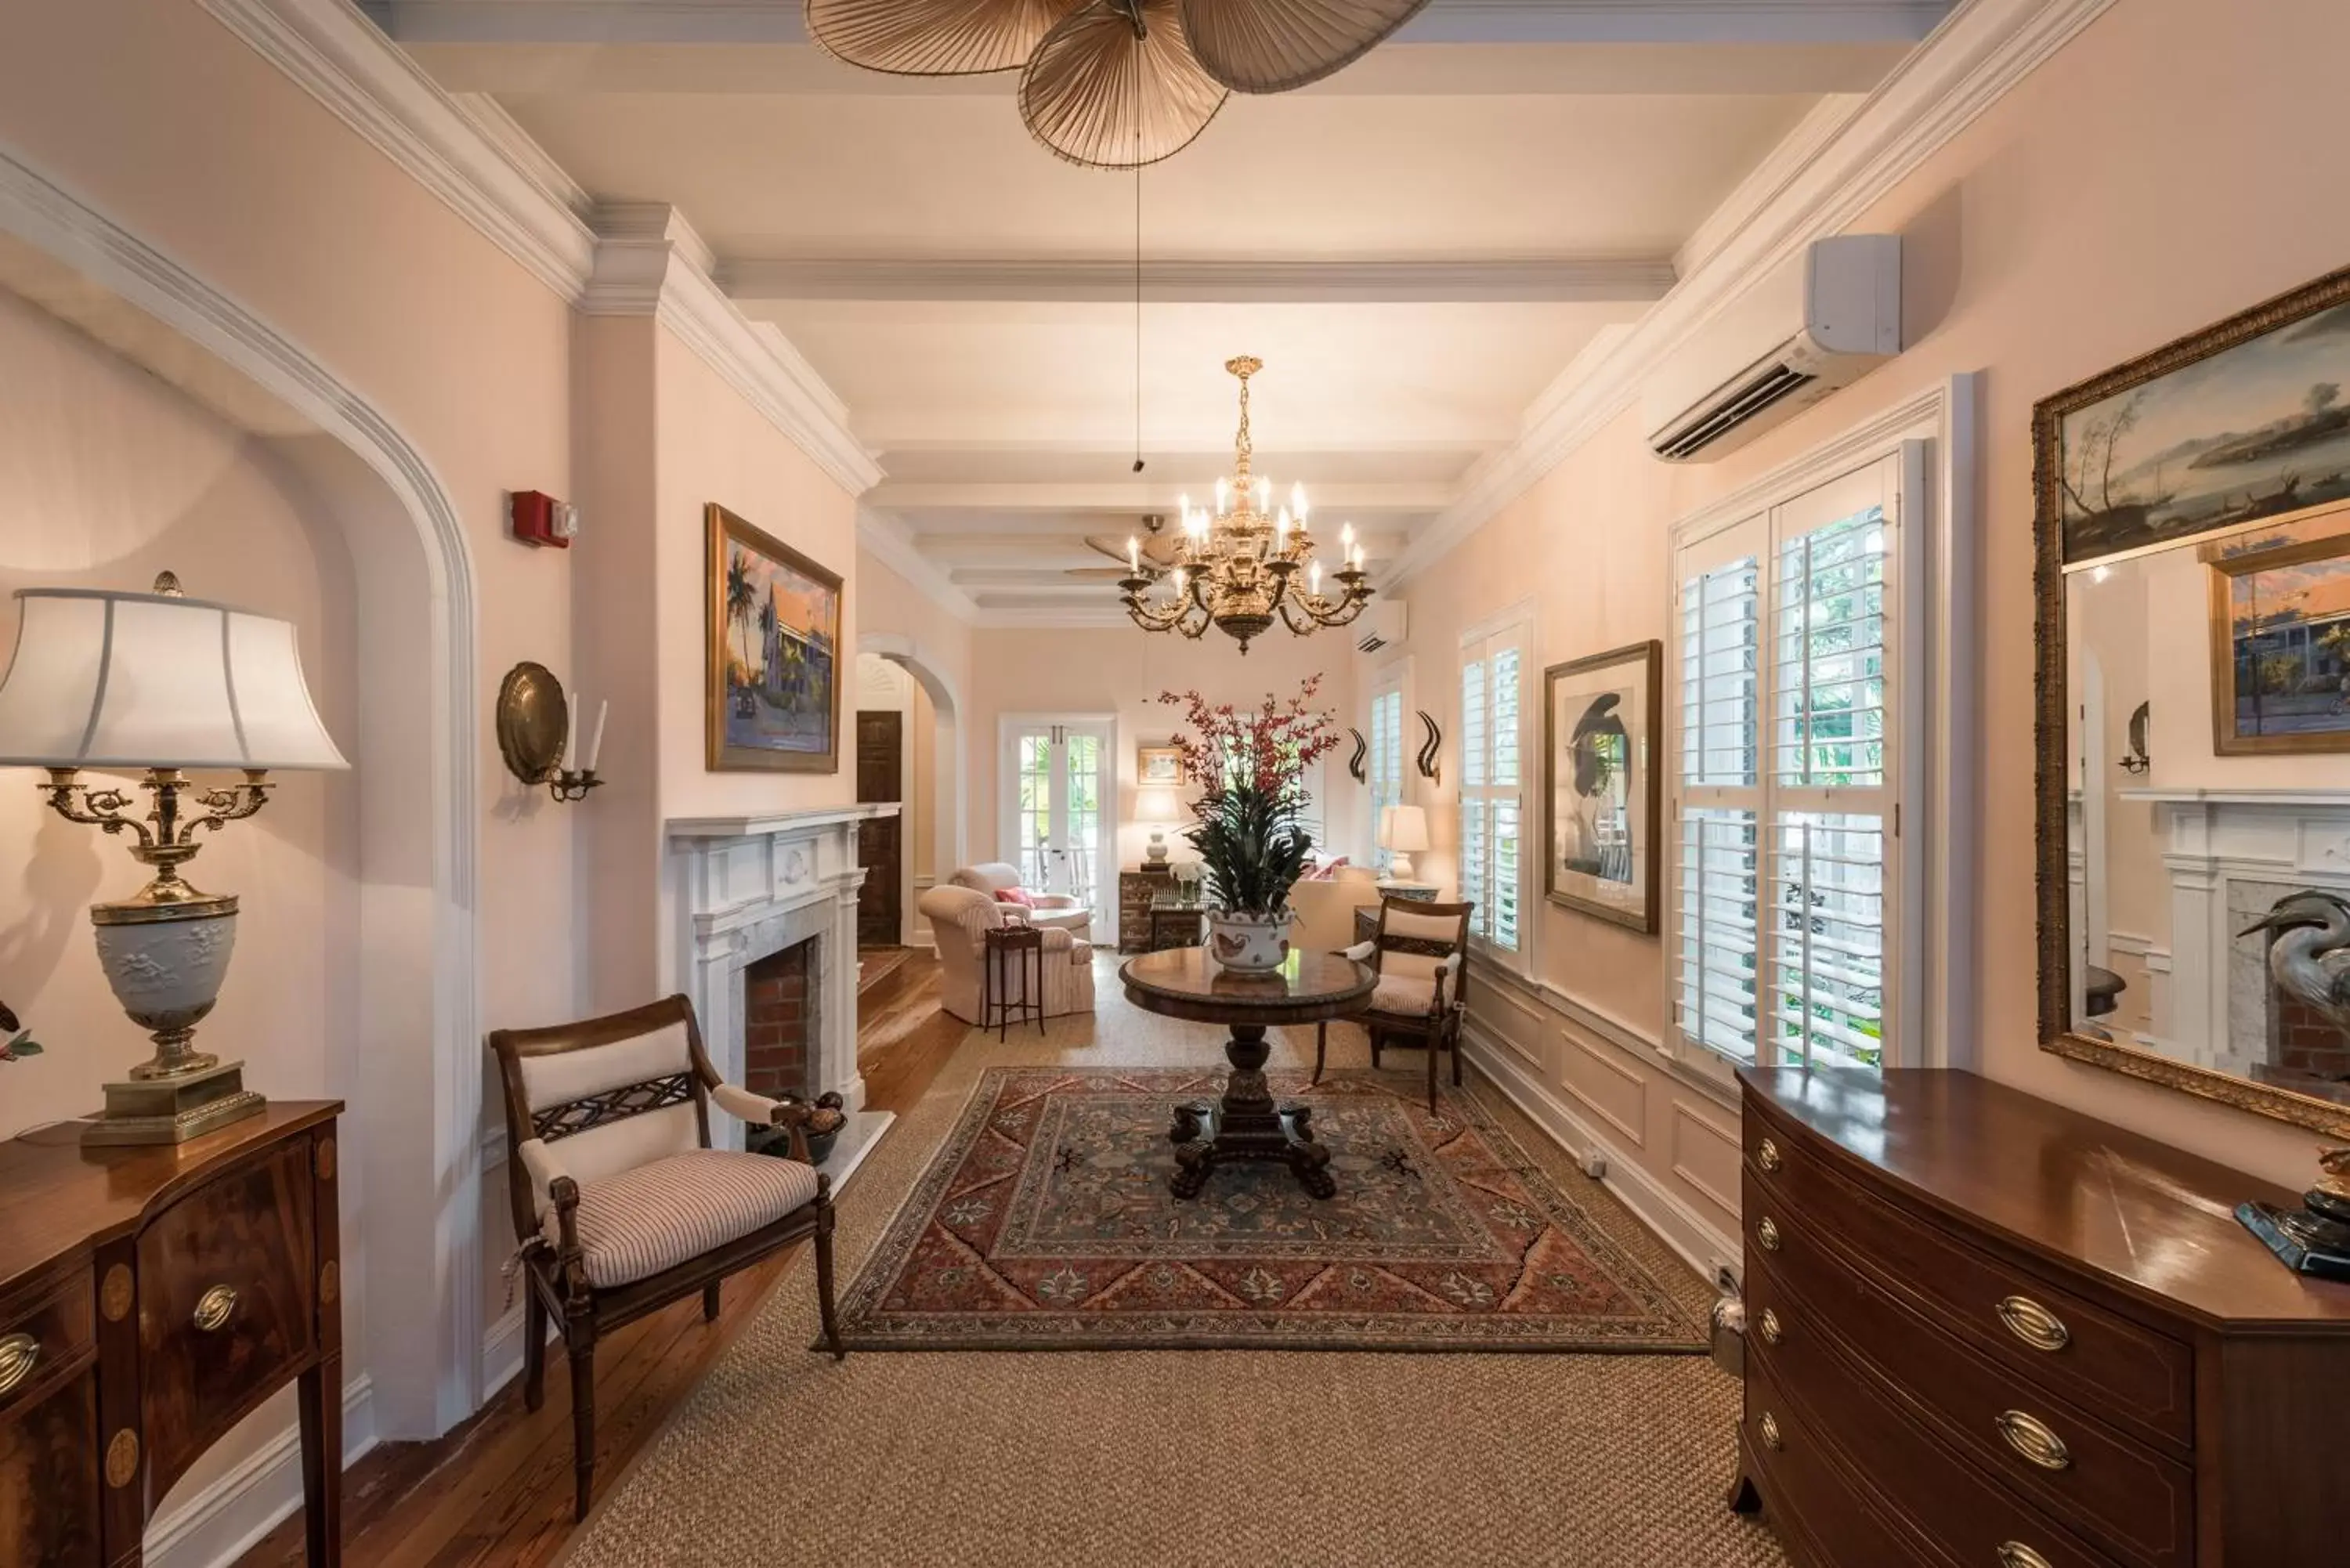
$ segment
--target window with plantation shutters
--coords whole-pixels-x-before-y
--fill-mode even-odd
[[[1472,902],[1471,937],[1489,949],[1513,954],[1523,947],[1523,688],[1530,621],[1520,616],[1463,639],[1460,747],[1460,879],[1461,898]]]
[[[1371,799],[1368,827],[1373,842],[1370,861],[1383,874],[1388,867],[1393,853],[1377,845],[1378,826],[1383,819],[1384,808],[1402,804],[1403,769],[1400,671],[1384,677],[1371,700],[1367,765]]]
[[[1678,762],[1672,804],[1675,1023],[1680,1041],[1740,1063],[1883,1066],[1887,1060],[1898,872],[1894,701],[1900,460],[1890,457],[1679,545],[1678,563]]]

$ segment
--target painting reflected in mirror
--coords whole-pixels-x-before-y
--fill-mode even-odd
[[[2279,301],[2043,404],[2039,410],[2042,1033],[2045,1048],[2323,1130],[2350,1137],[2350,487],[2300,462],[2225,502],[2188,500],[2199,472],[2245,469],[2286,453],[2326,458],[2350,424],[2334,418],[2340,387],[2350,387],[2350,274]],[[2080,511],[2084,476],[2096,497],[2110,458],[2117,495],[2149,509],[2120,533],[2120,502],[2088,519]],[[2230,352],[2264,343],[2274,375],[2256,374]],[[2276,410],[2285,379],[2306,381],[2300,413]],[[2174,383],[2201,388],[2200,401],[2173,400]]]

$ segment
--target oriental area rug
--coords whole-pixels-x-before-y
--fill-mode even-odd
[[[1565,1193],[1474,1097],[1446,1089],[1431,1115],[1418,1075],[1335,1074],[1309,1089],[1304,1074],[1273,1072],[1274,1095],[1312,1106],[1315,1135],[1331,1149],[1336,1197],[1313,1199],[1282,1163],[1221,1163],[1197,1199],[1170,1193],[1171,1107],[1221,1095],[1222,1070],[1001,1066],[987,1071],[842,1301],[843,1332],[852,1350],[1242,1349],[1700,1353],[1704,1327],[1672,1291]]]

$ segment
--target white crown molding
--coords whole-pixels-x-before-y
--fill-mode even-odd
[[[1777,193],[1746,218],[1607,354],[1562,379],[1529,416],[1525,431],[1513,447],[1480,465],[1457,499],[1426,527],[1379,585],[1391,592],[1457,546],[1631,404],[1649,372],[1758,277],[1765,276],[1814,239],[1841,232],[2106,10],[2116,0],[1969,0],[1892,73],[1799,168],[1783,171]]]
[[[491,99],[458,102],[348,0],[200,0],[207,11],[565,299],[588,314],[654,314],[853,496],[879,483],[881,471],[847,429],[846,407],[777,328],[745,317],[712,283],[713,254],[672,209],[630,204],[590,212],[585,192]]]
[[[453,104],[449,96],[348,0],[199,0],[204,9],[556,292],[570,299],[592,267],[593,237],[580,216],[552,198]]]
[[[1649,303],[1664,297],[1677,278],[1667,257],[1554,257],[1478,260],[1148,260],[1142,265],[1142,296],[1155,303],[1479,303],[1547,302]],[[733,259],[721,269],[720,283],[735,300],[1131,301],[1136,295],[1135,265],[1130,259]]]
[[[1825,94],[1709,214],[1674,253],[1673,263],[1678,277],[1694,274],[1743,228],[1776,201],[1794,178],[1820,153],[1867,100],[1865,93]]]
[[[899,519],[868,506],[859,506],[857,516],[858,544],[951,617],[968,625],[974,622],[979,613],[977,605],[934,563],[922,554],[910,532]]]

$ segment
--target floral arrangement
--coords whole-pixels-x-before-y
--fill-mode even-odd
[[[5,1002],[0,1002],[0,1064],[44,1054],[44,1047],[30,1038],[30,1031],[24,1028],[16,1015]]]
[[[1260,707],[1243,712],[1231,703],[1211,706],[1198,691],[1161,691],[1158,702],[1186,709],[1185,721],[1195,733],[1173,736],[1172,743],[1181,753],[1185,778],[1204,786],[1208,795],[1193,808],[1197,811],[1226,788],[1243,784],[1263,794],[1294,791],[1305,767],[1339,745],[1330,712],[1312,707],[1323,679],[1318,672],[1305,679],[1298,694],[1284,701],[1269,692]]]
[[[1312,708],[1321,677],[1308,676],[1297,695],[1285,701],[1270,692],[1261,706],[1244,712],[1229,704],[1211,706],[1196,691],[1160,693],[1160,703],[1184,707],[1192,733],[1175,736],[1188,778],[1203,785],[1204,794],[1191,807],[1198,823],[1183,836],[1200,855],[1213,906],[1231,914],[1285,918],[1289,891],[1302,876],[1311,853],[1311,841],[1302,821],[1304,799],[1299,786],[1304,770],[1338,744],[1328,712]]]

